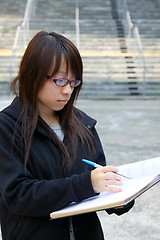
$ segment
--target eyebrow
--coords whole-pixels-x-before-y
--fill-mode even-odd
[[[68,76],[68,72],[60,71],[59,71],[55,74],[58,75],[56,74],[61,74],[67,77]],[[74,74],[73,73],[71,77],[75,78]]]
[[[69,74],[67,72],[59,71],[55,74],[59,74],[59,73],[67,76]]]

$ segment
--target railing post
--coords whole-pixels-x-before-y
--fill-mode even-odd
[[[76,0],[75,6],[76,4],[75,9],[75,18],[76,32],[76,45],[79,50],[80,44],[80,35],[79,20],[79,0]]]
[[[138,51],[139,55],[138,56],[140,62],[140,58],[142,60],[143,68],[143,75],[142,79],[143,77],[142,86],[142,95],[145,96],[146,94],[146,64],[145,59],[143,53],[143,49],[140,37],[138,28],[136,26],[134,27],[134,31],[136,38],[138,47]]]

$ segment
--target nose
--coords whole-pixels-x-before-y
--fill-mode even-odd
[[[71,95],[74,89],[74,88],[70,86],[70,84],[65,85],[67,86],[62,87],[62,93],[65,95]]]

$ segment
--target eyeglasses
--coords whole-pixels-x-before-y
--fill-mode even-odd
[[[64,87],[65,86],[69,83],[71,87],[78,87],[80,85],[81,81],[77,79],[73,80],[70,80],[62,78],[55,78],[48,76],[47,77],[47,78],[52,80],[52,82],[53,82],[58,86]]]

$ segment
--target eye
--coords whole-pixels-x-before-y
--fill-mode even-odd
[[[80,85],[81,81],[77,79],[76,80],[72,80],[71,85],[71,86],[76,87]]]
[[[56,80],[56,84],[59,86],[65,86],[68,82],[68,80],[61,78],[56,78],[58,79],[54,79]]]

